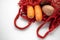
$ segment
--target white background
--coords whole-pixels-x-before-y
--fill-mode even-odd
[[[0,0],[0,40],[42,40],[42,39],[39,38],[39,37],[37,37],[37,35],[36,35],[36,31],[40,23],[38,23],[36,22],[31,24],[31,26],[25,30],[22,31],[15,28],[15,26],[14,26],[14,19],[18,12],[18,10],[19,8],[17,3],[19,2],[19,0]],[[52,32],[44,39],[43,40],[60,40],[60,26],[57,28]],[[22,26],[25,25],[25,23],[28,24],[26,23],[27,22],[22,19],[22,18],[19,18],[19,20],[17,22],[19,26]],[[42,32],[43,30],[46,31],[48,27],[44,27],[44,28],[42,28],[42,31],[40,30],[42,32],[41,34],[43,34],[44,32]],[[47,26],[48,24],[46,25]]]

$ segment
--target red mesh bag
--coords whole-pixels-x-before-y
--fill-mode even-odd
[[[50,16],[48,16],[43,13],[43,20],[42,18],[43,23],[38,27],[36,32],[38,37],[40,38],[44,38],[52,31],[57,27],[59,26],[60,22],[60,0],[46,0],[46,3],[50,3],[48,4],[54,7],[54,11],[52,15]],[[31,25],[31,23],[36,21],[36,19],[34,18],[31,19],[27,17],[27,5],[29,5],[33,6],[38,5],[42,6],[41,3],[43,0],[20,0],[18,4],[20,8],[19,7],[19,11],[17,15],[14,20],[14,23],[15,27],[21,30],[23,30],[27,28]],[[16,22],[19,17],[21,17],[26,20],[28,21],[28,25],[23,28],[22,28],[18,26],[17,26]],[[50,30],[46,32],[44,36],[41,36],[39,33],[39,31],[43,26],[45,24],[48,22],[50,21],[49,29]]]

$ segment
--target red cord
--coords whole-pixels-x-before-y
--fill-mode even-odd
[[[49,29],[50,30],[46,32],[44,36],[41,36],[39,33],[39,31],[43,26],[46,22],[45,22],[39,26],[37,30],[37,36],[40,38],[45,38],[50,32],[54,30],[55,27],[53,26]]]
[[[23,30],[27,28],[31,25],[32,21],[33,20],[29,20],[28,22],[28,25],[22,28],[18,26],[17,26],[16,22],[20,15],[20,10],[22,9],[19,9],[19,11],[17,15],[14,20],[14,23],[15,27],[21,30]]]

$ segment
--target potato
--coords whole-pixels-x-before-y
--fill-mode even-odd
[[[54,11],[54,7],[53,7],[50,5],[45,5],[42,7],[42,11],[48,16],[51,16],[52,15]]]
[[[34,9],[35,7],[35,15],[36,21],[41,21],[42,19],[42,10],[40,6],[41,5],[35,5]]]
[[[27,14],[28,18],[32,18],[30,19],[34,18],[34,10],[33,6],[29,5],[27,7]]]

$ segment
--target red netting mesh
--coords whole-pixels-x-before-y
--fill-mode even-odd
[[[37,36],[41,38],[45,38],[48,34],[48,33],[52,31],[57,27],[58,27],[58,26],[60,23],[60,0],[46,0],[46,3],[48,3],[52,6],[53,6],[55,10],[54,11],[52,15],[50,16],[48,16],[43,13],[43,20],[42,18],[43,24],[40,25],[37,30]],[[27,17],[27,5],[32,5],[34,7],[36,5],[40,5],[43,0],[20,0],[18,4],[19,4],[20,8],[18,13],[14,21],[15,27],[21,30],[25,29],[30,26],[31,23],[36,21],[35,18],[31,19]],[[20,17],[20,16],[25,19],[28,20],[28,25],[26,27],[22,28],[18,27],[16,24],[17,19]],[[46,33],[44,36],[42,36],[38,33],[41,27],[43,27],[43,25],[47,22],[49,22],[50,21],[49,31],[47,32]]]

